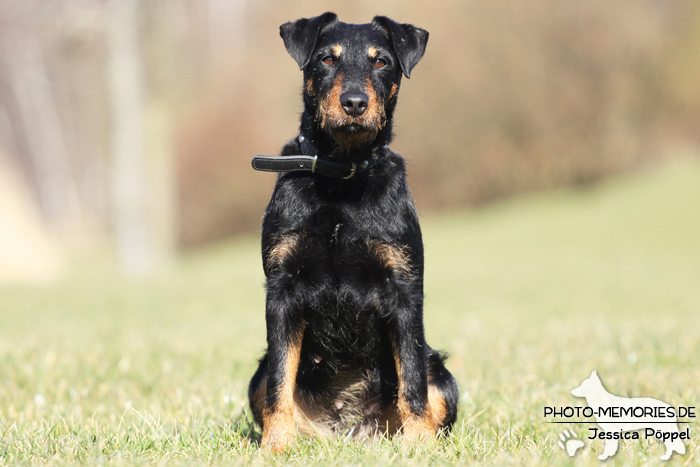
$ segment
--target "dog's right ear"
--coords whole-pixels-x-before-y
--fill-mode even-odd
[[[303,18],[292,22],[288,22],[280,26],[280,34],[283,40],[288,53],[295,59],[302,71],[308,64],[322,28],[327,24],[337,21],[337,14],[330,12],[323,13],[325,14],[310,18]]]

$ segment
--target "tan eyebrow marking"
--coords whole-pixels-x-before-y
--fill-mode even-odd
[[[341,45],[337,44],[331,48],[332,53],[336,58],[340,56],[343,50]]]
[[[378,52],[378,50],[374,47],[373,46],[368,49],[368,55],[370,58],[374,58],[377,56]]]

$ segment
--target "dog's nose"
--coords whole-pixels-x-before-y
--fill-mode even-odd
[[[340,101],[345,113],[353,117],[357,117],[361,115],[366,111],[368,103],[368,97],[365,93],[347,92],[340,95]]]

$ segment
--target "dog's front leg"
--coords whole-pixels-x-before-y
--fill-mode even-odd
[[[387,276],[382,289],[379,294],[380,300],[379,307],[387,318],[386,324],[391,345],[398,383],[398,395],[396,403],[396,409],[404,437],[410,439],[435,435],[440,425],[433,417],[429,396],[428,373],[426,355],[427,346],[425,341],[423,321],[422,248],[415,248],[413,255],[408,247],[384,242],[374,241],[368,243],[371,251],[385,269]]]
[[[268,365],[265,407],[263,413],[263,430],[262,445],[279,452],[292,443],[296,434],[296,428],[293,420],[294,412],[294,396],[304,328],[304,324],[300,306],[288,293],[268,284],[266,315],[268,351]]]
[[[428,397],[428,384],[426,354],[426,347],[422,317],[422,294],[414,292],[403,291],[398,294],[398,306],[395,310],[391,320],[392,325],[390,329],[393,353],[398,379],[398,394],[397,407],[404,437],[408,439],[415,439],[425,436],[431,437],[435,435],[439,426],[434,422]]]

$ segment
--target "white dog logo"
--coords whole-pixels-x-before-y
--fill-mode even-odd
[[[671,406],[661,401],[650,398],[629,398],[616,396],[606,391],[594,370],[590,377],[579,386],[571,391],[572,395],[585,398],[603,432],[597,437],[605,439],[604,452],[597,458],[604,460],[614,455],[617,451],[619,439],[624,437],[623,432],[649,429],[669,434],[668,439],[664,436],[663,441],[667,451],[659,459],[668,460],[674,451],[680,454],[685,454],[685,446],[681,438],[676,422],[676,416],[661,417],[649,415],[650,411],[645,411],[644,407],[667,414]],[[643,415],[633,415],[636,412]]]

